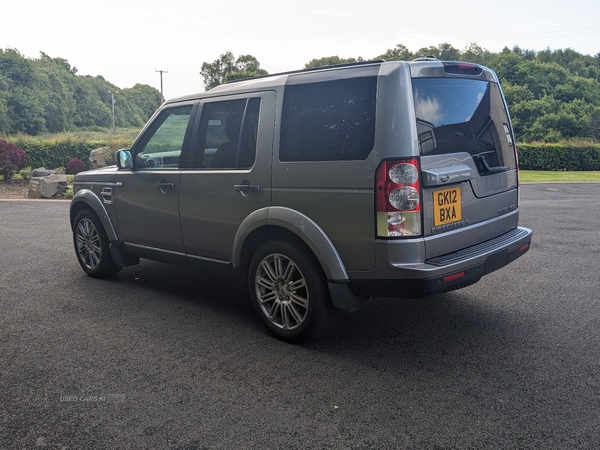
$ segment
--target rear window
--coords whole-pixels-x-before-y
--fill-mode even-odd
[[[462,152],[471,154],[478,168],[480,175],[488,175],[516,168],[516,162],[513,139],[506,110],[498,85],[493,82],[465,79],[431,78],[414,78],[412,82],[420,150],[422,155],[444,154]]]

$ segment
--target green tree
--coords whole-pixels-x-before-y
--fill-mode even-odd
[[[476,42],[472,42],[463,50],[462,54],[459,54],[458,59],[474,63],[481,64],[486,66],[490,64],[490,60],[492,53],[479,46]]]
[[[76,110],[74,120],[74,124],[78,127],[110,127],[112,123],[112,113],[109,106],[111,102],[108,85],[103,79],[99,80],[90,76],[84,77],[78,77],[75,84],[74,98],[76,102]],[[98,92],[99,89],[106,92],[106,98],[104,102]]]
[[[376,57],[375,59],[383,59],[389,61],[401,60],[402,61],[408,61],[414,59],[414,55],[405,45],[401,44],[397,44],[394,48],[386,50],[386,52]]]
[[[268,74],[268,72],[261,68],[258,60],[253,55],[242,55],[236,60],[232,52],[228,51],[211,63],[203,62],[200,73],[204,79],[205,90],[208,90],[226,82],[237,79],[254,77]]]
[[[3,96],[6,103],[6,122],[9,133],[23,132],[29,134],[39,134],[45,130],[44,107],[44,97],[38,90],[38,78],[31,62],[14,49],[0,50],[0,75],[3,79],[6,89]]]
[[[337,56],[332,56],[313,59],[305,64],[305,69],[311,69],[321,67],[331,66],[343,64],[353,63],[363,61],[363,58],[360,57],[356,58],[341,58]]]
[[[14,49],[0,50],[0,133],[23,133],[33,135],[45,132],[62,132],[79,128],[100,127],[106,128],[112,126],[112,98],[109,90],[116,94],[115,117],[119,126],[126,127],[130,126],[141,127],[161,104],[160,95],[156,89],[146,85],[137,85],[132,88],[121,90],[101,77],[79,76],[76,68],[71,66],[65,59],[51,57],[41,51],[39,58],[33,59],[26,58]],[[248,67],[252,67],[252,59],[247,58],[242,62]]]
[[[73,94],[73,88],[76,75],[76,69],[71,68],[66,60],[59,58],[52,58],[41,51],[41,58],[32,61],[38,75],[38,82],[39,92],[45,112],[44,115],[46,129],[51,132],[59,132],[72,129],[74,128],[74,120],[76,109],[76,103]]]

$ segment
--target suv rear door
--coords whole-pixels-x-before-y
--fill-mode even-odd
[[[496,78],[492,72],[476,65],[457,63],[444,63],[444,71],[439,71],[439,63],[436,71],[421,70],[412,81],[421,164],[423,175],[424,235],[431,238],[426,240],[426,258],[431,258],[479,243],[507,232],[518,225],[518,183],[516,155],[513,134],[503,96]]]
[[[241,223],[249,214],[271,204],[271,167],[276,100],[276,92],[269,91],[249,94],[202,99],[194,130],[194,135],[186,167],[181,175],[179,201],[182,233],[190,263],[205,261],[227,263],[231,261],[234,237]]]

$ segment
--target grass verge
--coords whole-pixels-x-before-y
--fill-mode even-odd
[[[519,170],[520,182],[600,182],[600,171],[545,171]]]

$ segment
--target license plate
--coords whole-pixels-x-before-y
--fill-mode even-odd
[[[461,219],[461,192],[460,187],[456,187],[440,190],[433,191],[434,209],[434,226],[438,226],[462,220]]]

